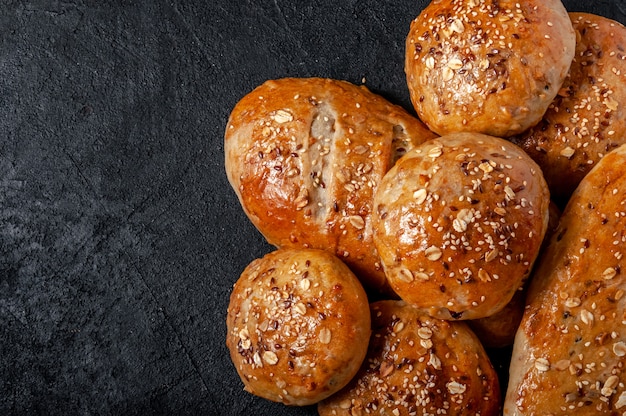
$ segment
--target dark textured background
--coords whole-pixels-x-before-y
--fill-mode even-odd
[[[315,415],[315,408],[289,408],[245,394],[224,347],[226,309],[231,286],[249,261],[271,250],[243,214],[224,174],[222,139],[228,115],[238,99],[267,79],[289,76],[316,76],[337,78],[359,83],[364,77],[370,89],[409,109],[409,101],[403,74],[403,45],[409,24],[426,2],[409,0],[271,1],[204,0],[186,1],[0,1],[0,414],[101,415],[199,414],[208,415]],[[593,11],[626,23],[624,0],[607,1],[565,1],[567,9]]]

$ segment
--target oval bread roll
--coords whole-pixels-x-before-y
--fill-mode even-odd
[[[319,401],[345,386],[357,372],[365,356],[371,330],[368,299],[358,280],[345,264],[328,252],[310,249],[284,249],[278,250],[252,262],[244,271],[234,286],[230,299],[227,318],[227,343],[233,363],[247,391],[260,397],[290,405],[309,405]]]
[[[549,191],[539,168],[520,148],[505,140],[475,133],[457,133],[434,139],[419,146],[401,158],[382,180],[374,199],[374,240],[391,286],[402,299],[441,319],[476,319],[492,315],[504,307],[527,277],[540,248],[548,223]]]
[[[402,301],[387,300],[375,302],[371,306],[373,332],[367,356],[355,379],[343,390],[318,404],[319,416],[347,416],[373,414],[402,416],[419,415],[469,415],[494,416],[499,414],[501,399],[497,376],[481,344],[465,323],[443,321],[429,317]]]
[[[607,18],[586,13],[570,13],[576,33],[576,52],[568,77],[559,93],[539,124],[520,136],[512,139],[517,144],[524,148],[541,167],[553,197],[566,201],[582,179],[604,154],[626,142],[626,29],[622,24]]]
[[[243,98],[232,111],[225,134],[225,162],[228,178],[249,218],[270,244],[284,248],[317,248],[331,251],[347,263],[369,289],[382,289],[385,285],[385,277],[372,241],[371,212],[372,195],[380,180],[396,159],[417,144],[436,136],[419,121],[400,108],[365,89],[343,81],[316,78],[300,79],[288,78],[268,81]]]
[[[433,131],[441,135],[463,131],[477,132],[503,137],[520,133],[539,122],[564,81],[574,54],[575,38],[570,20],[560,0],[497,1],[475,0],[433,0],[412,23],[406,41],[405,71],[411,99],[419,117]]]
[[[514,343],[509,382],[505,405],[505,415],[542,415],[557,414],[580,415],[622,415],[626,410],[626,377],[624,366],[626,350],[626,280],[624,257],[626,237],[626,147],[622,146],[604,157],[581,182],[564,210],[559,226],[537,264],[537,269],[529,286],[526,310]]]

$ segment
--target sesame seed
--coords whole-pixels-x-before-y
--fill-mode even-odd
[[[436,261],[440,259],[442,256],[442,252],[438,247],[434,246],[431,246],[425,250],[425,254],[427,258],[428,259],[432,261]]]
[[[323,344],[329,344],[331,340],[332,333],[331,332],[328,328],[322,328],[319,333],[319,341]]]
[[[263,354],[263,361],[270,365],[275,365],[277,364],[279,360],[277,355],[272,351],[265,351]]]
[[[610,280],[614,278],[616,276],[617,272],[615,268],[613,267],[609,267],[602,273],[602,277],[606,280]]]
[[[427,327],[420,327],[417,332],[419,337],[422,339],[429,339],[432,337],[433,333],[431,329]]]
[[[550,364],[548,360],[544,358],[537,358],[534,363],[535,368],[539,371],[541,372],[545,372],[549,370],[550,368]]]
[[[275,122],[280,124],[293,121],[293,115],[287,110],[282,109],[276,111],[272,118]]]
[[[613,351],[615,355],[619,357],[623,357],[626,356],[626,344],[622,341],[621,341],[614,344],[613,345]]]
[[[426,189],[422,188],[420,189],[419,189],[413,193],[413,196],[417,204],[421,204],[425,201],[427,197],[427,193]]]
[[[352,226],[358,230],[362,230],[365,226],[365,222],[363,218],[358,215],[354,215],[349,217],[349,221]]]
[[[569,159],[574,155],[575,151],[576,150],[569,146],[566,147],[560,151],[560,155]]]

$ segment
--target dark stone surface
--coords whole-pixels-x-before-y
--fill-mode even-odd
[[[404,39],[409,24],[426,2],[358,0],[336,1],[126,1],[0,1],[0,415],[202,414],[207,415],[315,415],[315,407],[296,409],[268,402],[244,393],[224,346],[226,310],[231,286],[248,263],[271,249],[244,216],[224,174],[222,139],[228,115],[238,99],[267,79],[289,76],[324,76],[360,83],[409,109],[403,70]],[[567,9],[593,11],[626,23],[626,8],[622,1],[566,1]],[[506,372],[506,362],[496,364]]]

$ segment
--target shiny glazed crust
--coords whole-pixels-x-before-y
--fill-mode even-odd
[[[537,264],[537,270],[529,287],[526,310],[515,340],[504,415],[622,415],[626,410],[626,395],[624,367],[626,352],[626,283],[625,264],[623,260],[626,224],[626,148],[621,147],[605,156],[581,182],[564,210],[558,229]]]
[[[384,177],[375,195],[373,220],[375,233],[374,239],[390,285],[402,299],[441,319],[478,319],[497,313],[508,303],[527,277],[540,248],[548,223],[549,192],[539,168],[520,148],[505,140],[475,133],[458,133],[437,138],[423,144],[405,155]]]
[[[483,345],[488,348],[500,348],[512,345],[518,328],[522,319],[525,307],[526,289],[528,283],[519,289],[514,295],[511,301],[500,311],[492,315],[482,319],[472,320],[468,322],[471,328],[478,337]],[[541,246],[539,256],[558,226],[561,212],[556,204],[551,202],[549,206],[549,216],[548,227]],[[528,280],[532,280],[533,270],[531,274]]]
[[[554,197],[566,200],[581,180],[603,155],[626,141],[626,28],[616,21],[603,17],[585,13],[570,13],[576,35],[576,52],[569,75],[559,93],[539,124],[521,136],[511,139],[525,149],[541,167]]]
[[[444,321],[429,317],[402,301],[385,300],[373,303],[371,307],[373,332],[367,356],[355,379],[344,389],[319,404],[318,411],[320,416],[347,416],[373,414],[403,416],[429,414],[492,416],[499,414],[501,400],[497,376],[481,344],[465,323]]]
[[[225,162],[228,178],[250,220],[270,243],[278,247],[302,247],[328,250],[344,260],[368,288],[379,289],[385,287],[385,277],[372,241],[371,212],[372,195],[380,180],[397,158],[421,142],[437,136],[400,107],[393,105],[366,89],[343,81],[316,78],[300,79],[288,78],[268,81],[243,98],[232,111],[225,134]]]
[[[499,1],[475,0],[433,0],[412,23],[406,41],[405,71],[411,99],[419,117],[435,132],[441,135],[462,131],[478,132],[503,137],[520,133],[539,122],[564,81],[574,54],[575,36],[566,11],[560,0]]]
[[[357,372],[365,356],[370,333],[369,304],[364,290],[356,277],[342,262],[328,252],[310,249],[284,249],[278,250],[252,262],[244,271],[234,286],[228,310],[226,342],[233,362],[247,391],[260,397],[290,405],[310,405],[330,395],[346,385]]]

